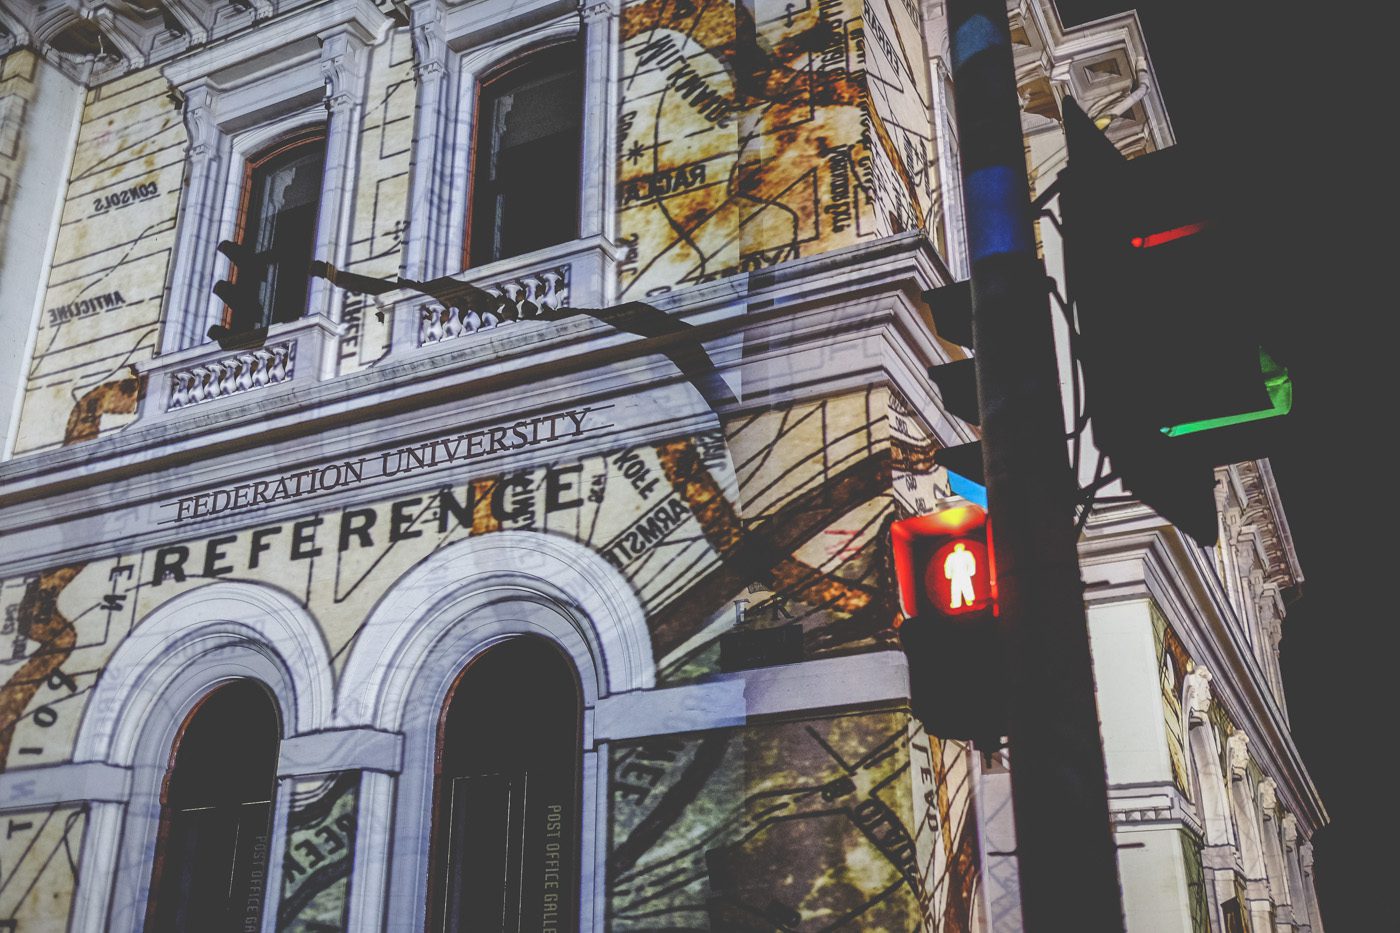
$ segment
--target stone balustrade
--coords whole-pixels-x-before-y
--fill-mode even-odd
[[[418,337],[418,346],[426,346],[519,320],[527,320],[537,317],[546,309],[556,310],[569,304],[570,267],[566,265],[480,286],[483,291],[500,300],[499,307],[492,309],[446,307],[436,304],[422,306]]]
[[[166,411],[175,411],[205,402],[225,398],[288,381],[292,378],[296,356],[296,341],[288,340],[202,362],[169,373],[170,388]]]

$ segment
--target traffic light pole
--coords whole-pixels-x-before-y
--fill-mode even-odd
[[[1045,274],[1036,252],[1005,0],[949,0],[951,47],[972,269],[973,330],[990,519],[997,563],[999,613],[1005,627],[1010,667],[1009,745],[1024,928],[1029,933],[1058,933],[1065,930],[1122,933],[1123,923],[1083,599],[1072,517],[1077,487],[1069,468]]]

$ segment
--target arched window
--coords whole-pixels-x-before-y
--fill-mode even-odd
[[[317,128],[277,143],[247,161],[234,246],[230,256],[234,263],[232,300],[225,296],[228,306],[226,326],[234,332],[297,320],[306,313],[309,282],[308,271],[313,255],[322,189],[326,144],[325,128]]]
[[[276,890],[267,874],[280,726],[276,708],[267,690],[252,680],[238,680],[216,689],[202,700],[181,728],[162,793],[162,817],[155,857],[147,929],[162,933],[258,929],[267,892]]]
[[[429,897],[429,929],[439,933],[520,933],[575,928],[578,892],[580,701],[575,671],[559,650],[542,639],[519,637],[500,643],[471,663],[455,685],[442,720],[434,795],[433,850]]]
[[[578,44],[570,43],[541,50],[492,75],[481,84],[477,103],[470,215],[468,224],[466,258],[472,267],[575,239],[578,235],[578,225],[582,108],[582,71]]]

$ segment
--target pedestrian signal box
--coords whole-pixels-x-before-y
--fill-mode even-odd
[[[996,575],[994,555],[986,513],[979,505],[968,503],[895,522],[891,527],[891,542],[903,619],[899,627],[900,641],[908,660],[911,711],[930,733],[945,738],[971,739],[987,750],[997,748],[1007,731],[1005,693],[986,688],[1004,676],[1005,662],[996,610]]]
[[[989,539],[986,512],[979,506],[970,503],[895,522],[891,529],[894,563],[899,585],[901,608],[905,617],[995,615],[995,565]]]

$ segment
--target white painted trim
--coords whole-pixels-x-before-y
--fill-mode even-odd
[[[448,546],[405,575],[371,613],[352,650],[342,678],[339,723],[368,725],[404,735],[402,769],[397,779],[369,778],[363,784],[357,849],[391,854],[386,887],[380,871],[358,856],[355,881],[350,927],[376,930],[381,920],[394,929],[421,930],[425,920],[434,766],[437,750],[437,724],[453,683],[470,660],[509,637],[528,635],[546,638],[564,650],[578,672],[585,725],[581,754],[581,840],[595,839],[606,825],[605,761],[592,743],[591,709],[613,690],[641,690],[655,682],[650,640],[641,606],[620,574],[589,548],[551,535],[521,531],[501,531]],[[582,854],[580,930],[603,930],[604,850]]]
[[[235,679],[254,679],[267,687],[278,705],[283,734],[314,731],[329,726],[332,693],[330,657],[317,624],[292,598],[270,587],[226,581],[190,590],[161,604],[117,647],[86,705],[74,747],[74,760],[130,769],[128,804],[95,805],[80,857],[79,876],[87,881],[74,893],[74,930],[139,931],[144,921],[161,806],[160,791],[178,730],[199,700],[217,686]],[[278,879],[285,815],[274,811],[274,832],[270,842],[269,877]],[[264,911],[264,930],[276,909],[276,892],[269,892]],[[279,791],[278,806],[285,806],[285,795]]]
[[[534,602],[549,612],[531,627],[521,628],[507,621],[497,631],[488,626],[468,639],[472,644],[533,630],[561,645],[580,672],[585,707],[592,707],[601,695],[651,687],[656,676],[644,611],[626,580],[593,549],[561,537],[528,531],[505,530],[459,542],[438,551],[400,579],[372,611],[360,631],[342,674],[337,724],[345,727],[368,726],[388,732],[406,731],[418,688],[419,671],[444,644],[463,644],[465,618],[483,608]]]
[[[169,353],[202,343],[209,325],[219,323],[223,304],[211,292],[214,282],[228,274],[229,260],[215,253],[215,245],[235,232],[245,163],[252,154],[287,134],[315,126],[326,127],[326,155],[315,244],[316,257],[343,264],[348,253],[349,227],[357,181],[359,138],[367,92],[368,46],[384,40],[388,20],[366,0],[339,0],[327,6],[262,27],[259,35],[216,43],[164,66],[163,74],[186,95],[186,122],[190,137],[187,185],[181,199],[176,250],[171,265],[160,351]],[[337,320],[344,295],[321,280],[313,281],[306,313]],[[321,374],[328,364],[324,360],[306,361]]]
[[[909,697],[908,663],[903,651],[882,651],[806,661],[777,667],[762,668],[721,675],[702,683],[612,695],[598,700],[595,716],[595,740],[619,741],[652,736],[741,726],[756,718],[819,710],[907,702]]]
[[[401,768],[403,738],[400,734],[362,728],[350,729],[337,729],[285,738],[280,745],[277,772],[279,777],[310,775],[350,770],[379,771],[395,775]]]
[[[356,843],[353,858],[346,928],[357,931],[374,931],[392,929],[387,920],[388,901],[384,894],[388,887],[392,867],[396,859],[396,851],[393,844],[394,814],[392,806],[397,780],[392,774],[370,770],[361,774],[356,830]]]
[[[9,770],[0,775],[0,811],[31,809],[73,802],[96,801],[124,803],[130,795],[131,770],[98,762],[71,762],[57,765]]]
[[[183,85],[214,76],[273,50],[318,36],[322,32],[340,27],[350,31],[366,43],[376,42],[390,26],[391,21],[373,0],[329,0],[272,20],[224,40],[213,42],[193,52],[180,56],[163,67],[164,74],[176,85]]]
[[[67,192],[67,181],[70,177],[85,108],[82,90],[75,91],[75,101],[62,162],[63,180],[56,188],[42,261],[39,271],[25,346],[20,358],[21,366],[0,462],[13,458],[17,440],[24,399],[27,393],[28,380],[24,374],[29,372],[34,351],[37,341],[50,280]],[[46,71],[49,66],[48,61],[37,64],[36,77]],[[66,80],[55,74],[46,77],[44,83],[52,84],[54,80]]]
[[[330,727],[333,692],[329,654],[318,624],[294,598],[268,586],[229,581],[210,584],[180,594],[156,607],[113,653],[86,706],[74,747],[75,761],[102,761],[129,768],[136,762],[137,741],[151,718],[172,702],[162,692],[177,678],[205,666],[218,665],[242,652],[255,652],[277,671],[275,681],[265,682],[280,704],[284,735],[308,732]]]
[[[200,347],[207,343],[205,335],[209,326],[222,323],[223,301],[212,293],[214,282],[230,276],[230,260],[213,250],[216,243],[235,237],[243,193],[242,184],[248,161],[264,149],[299,132],[328,127],[326,110],[316,102],[279,113],[265,122],[239,133],[231,134],[227,141],[227,170],[223,178],[221,198],[217,209],[210,218],[214,225],[211,231],[191,230],[189,238],[182,238],[176,249],[197,250],[212,264],[201,292],[196,282],[187,294],[203,294],[203,308],[196,304],[183,309],[185,315],[195,315],[200,319],[194,331],[183,328],[181,347],[165,347],[158,362],[168,353]],[[323,209],[331,186],[330,172],[325,172],[322,182],[321,203]],[[168,324],[180,327],[174,318],[183,310],[175,306],[167,318]],[[318,216],[318,242],[321,236]]]
[[[600,163],[611,172],[616,106],[586,106],[609,101],[618,45],[614,14],[591,17],[554,0],[526,3],[486,0],[446,10],[434,2],[417,4],[413,10],[418,83],[409,202],[414,220],[404,252],[403,271],[410,277],[425,279],[462,272],[476,122],[476,89],[481,79],[502,65],[542,47],[565,41],[578,43],[583,70],[581,145],[588,157],[579,159],[579,240],[602,236],[606,244],[599,303],[609,304],[615,291],[611,238],[614,222],[613,181],[609,173],[598,186],[597,172],[589,169]]]
[[[1323,825],[1327,815],[1257,658],[1243,639],[1238,619],[1224,592],[1214,566],[1214,555],[1188,541],[1180,532],[1140,504],[1106,506],[1092,517],[1079,550],[1081,571],[1086,584],[1086,601],[1090,604],[1150,598],[1182,640],[1191,658],[1214,674],[1213,694],[1235,723],[1249,735],[1252,755],[1265,773],[1277,782],[1280,802],[1292,812],[1303,814],[1309,828]]]

